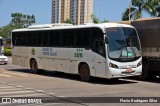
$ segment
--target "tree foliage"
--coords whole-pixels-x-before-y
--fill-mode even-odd
[[[34,23],[35,23],[35,16],[33,15],[29,16],[31,15],[27,15],[20,13],[12,13],[11,16],[12,17],[11,24],[17,28],[25,28],[29,26]]]
[[[91,16],[92,20],[93,18],[93,23],[97,23],[95,24],[99,23],[99,19],[93,14]]]
[[[74,22],[70,19],[65,19],[67,20],[63,22],[66,23],[73,24],[74,26]]]
[[[11,24],[9,24],[0,28],[0,36],[7,39],[10,39],[11,33],[11,31],[15,29],[15,27]]]
[[[142,18],[142,13],[143,11],[147,13],[151,16],[154,17],[158,17],[160,14],[159,14],[157,10],[156,12],[157,8],[158,8],[160,7],[160,3],[159,0],[132,0],[131,3],[132,4],[131,8],[125,8],[127,9],[123,12],[122,16],[122,20],[129,20],[129,10],[130,12],[130,18],[134,20],[141,18]]]
[[[25,28],[29,26],[34,23],[35,23],[35,16],[33,15],[29,16],[31,15],[27,15],[20,13],[13,13],[12,12],[11,17],[12,18],[9,24],[5,26],[1,27],[0,28],[0,36],[2,36],[4,38],[9,39],[11,35],[11,31],[15,29],[21,28]]]
[[[108,20],[104,19],[103,21],[99,21],[99,19],[93,14],[92,13],[91,17],[93,21],[93,23],[97,24],[99,23],[103,23],[110,22]]]

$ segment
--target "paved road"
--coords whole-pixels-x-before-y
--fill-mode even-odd
[[[107,106],[105,105],[118,106],[116,105],[128,106],[129,105],[134,106],[138,104],[127,104],[129,103],[123,104],[114,104],[86,103],[82,103],[80,99],[78,102],[73,101],[66,97],[123,97],[156,97],[160,97],[160,79],[158,78],[148,81],[144,82],[142,81],[138,81],[134,79],[121,79],[117,81],[113,81],[105,79],[95,78],[94,77],[93,81],[87,83],[80,80],[79,76],[61,73],[45,71],[43,75],[37,75],[32,73],[30,69],[17,66],[13,65],[10,61],[8,65],[0,65],[0,97],[49,97],[60,100],[66,102],[67,100],[67,103],[62,103],[64,102],[49,104],[44,104],[43,105],[50,106],[77,106],[81,105],[100,106]],[[149,106],[158,106],[158,104],[153,103],[155,104],[142,104],[140,105]],[[38,106],[42,105],[43,104],[36,104]],[[10,104],[4,104],[8,106]],[[34,104],[29,104],[32,105],[36,105]],[[93,102],[96,101],[95,99]],[[11,62],[11,57],[10,60]],[[18,104],[21,105],[23,104]]]

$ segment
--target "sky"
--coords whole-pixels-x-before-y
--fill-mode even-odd
[[[25,14],[30,15],[34,14],[36,18],[36,23],[34,24],[47,24],[51,23],[51,0],[0,0],[0,27],[7,25],[11,20],[11,13],[15,13],[16,12]],[[122,14],[125,9],[129,6],[129,1],[131,0],[94,0],[94,13],[100,20],[101,21],[107,20],[110,21],[121,21]]]

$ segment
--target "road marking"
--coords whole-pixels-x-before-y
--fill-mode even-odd
[[[11,77],[11,75],[1,74],[0,75],[2,77]]]
[[[16,86],[16,88],[23,88],[23,86]]]
[[[1,92],[0,95],[5,94],[15,94],[22,93],[26,93],[35,92],[33,91],[14,91],[12,92]]]
[[[8,84],[8,86],[14,86],[16,84]]]
[[[47,93],[45,94],[51,95],[55,95],[57,93]]]
[[[4,87],[0,87],[0,89],[12,88],[14,87],[12,86],[2,86]]]
[[[28,75],[16,72],[12,73],[14,72],[10,72],[4,71],[3,73],[11,74],[11,75],[24,76],[28,76]]]
[[[43,92],[45,90],[34,90],[37,92]]]
[[[0,84],[6,84],[6,82],[0,82]]]
[[[33,90],[33,88],[24,88],[27,90]]]
[[[42,96],[46,97],[46,95],[44,94],[38,93],[40,94],[35,94],[31,93],[33,94],[28,94],[16,95],[11,95],[6,97],[32,97],[30,96],[34,97],[37,96],[41,96],[42,98]]]
[[[0,91],[10,91],[19,90],[23,90],[19,88],[8,88],[6,89],[0,89]]]

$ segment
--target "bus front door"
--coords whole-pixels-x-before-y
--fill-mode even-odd
[[[103,40],[96,40],[94,44],[95,56],[95,65],[96,77],[100,77],[105,78],[106,76],[106,72],[107,74],[106,69],[106,63],[105,52],[105,48]]]

